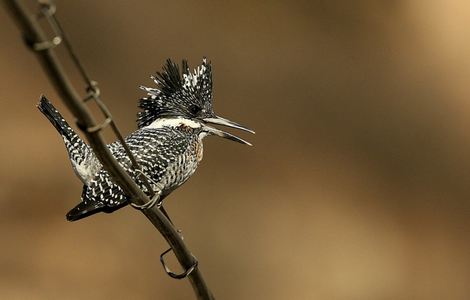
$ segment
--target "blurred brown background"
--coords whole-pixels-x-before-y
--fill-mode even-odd
[[[152,85],[149,76],[160,69],[166,58],[188,58],[194,67],[205,55],[212,61],[215,74],[215,108],[219,114],[250,126],[258,132],[255,136],[242,135],[254,143],[253,149],[213,137],[205,141],[205,160],[192,179],[167,199],[167,207],[196,257],[217,299],[470,299],[470,38],[470,4],[465,0],[409,1],[325,1],[138,1],[58,1],[58,14],[86,68],[99,83],[105,100],[126,135],[135,129],[136,100],[144,94],[138,88],[139,84]],[[35,107],[41,93],[46,94],[73,124],[72,118],[49,83],[33,54],[26,49],[14,24],[3,8],[0,12],[0,104],[0,160],[0,298],[11,299],[193,299],[192,290],[188,282],[171,280],[162,270],[157,256],[167,247],[159,235],[141,214],[128,207],[110,215],[101,214],[72,224],[65,221],[64,214],[78,202],[82,186],[71,171],[60,137]]]

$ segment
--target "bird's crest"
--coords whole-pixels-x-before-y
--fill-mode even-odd
[[[212,74],[211,65],[206,58],[203,58],[202,64],[196,68],[191,72],[187,61],[183,59],[181,72],[178,65],[168,58],[162,71],[151,77],[158,86],[156,88],[152,88],[141,86],[140,88],[144,90],[149,94],[145,97],[140,99],[139,106],[142,110],[138,114],[138,127],[141,128],[149,125],[158,118],[170,116],[180,116],[191,115],[191,108],[196,107],[212,112]]]

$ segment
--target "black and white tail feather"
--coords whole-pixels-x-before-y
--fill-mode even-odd
[[[43,113],[63,138],[69,158],[71,162],[73,170],[83,183],[85,186],[89,186],[94,177],[102,167],[92,150],[75,132],[69,125],[57,110],[49,101],[45,96],[42,96],[37,108]],[[82,196],[81,202],[67,214],[67,219],[70,221],[78,220],[91,214],[101,211],[104,207],[97,202],[87,201],[83,198],[87,195],[84,193]]]
[[[92,150],[75,132],[69,125],[57,110],[48,100],[45,96],[42,96],[39,104],[38,105],[39,110],[45,115],[61,135],[64,141],[73,169],[78,177],[80,178],[85,185],[88,185],[98,170],[101,169],[101,165]]]

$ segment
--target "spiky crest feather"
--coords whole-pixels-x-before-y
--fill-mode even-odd
[[[191,116],[190,107],[194,104],[208,112],[212,110],[212,74],[211,65],[206,58],[203,58],[202,64],[196,68],[191,73],[187,60],[182,60],[182,71],[180,72],[179,66],[168,58],[162,72],[157,72],[155,77],[151,77],[158,86],[157,88],[152,88],[141,86],[140,88],[148,93],[147,97],[140,98],[139,107],[143,110],[138,113],[138,127],[141,128],[149,125],[158,118],[176,115]]]

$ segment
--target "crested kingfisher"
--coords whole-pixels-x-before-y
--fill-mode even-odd
[[[157,72],[156,76],[151,78],[157,83],[157,88],[141,87],[148,95],[140,100],[137,124],[138,129],[124,139],[142,169],[135,170],[121,143],[117,141],[107,146],[110,152],[146,194],[151,195],[140,178],[141,173],[146,177],[160,205],[167,195],[187,181],[195,171],[203,156],[203,138],[211,134],[251,146],[249,142],[229,133],[208,125],[213,124],[222,125],[254,133],[251,129],[218,116],[214,112],[212,104],[212,75],[211,64],[204,58],[201,65],[191,71],[186,60],[183,60],[181,71],[177,64],[168,59],[161,72]],[[99,212],[110,213],[130,203],[129,198],[103,167],[91,148],[79,137],[50,102],[43,95],[37,107],[46,116],[63,138],[74,172],[84,184],[80,203],[67,213],[66,218],[70,221],[75,221]]]

